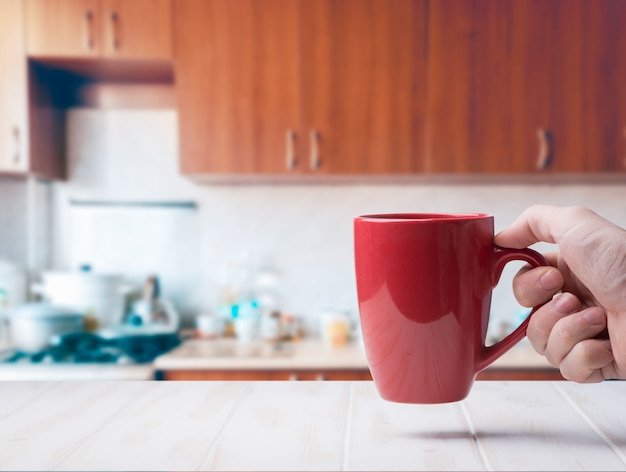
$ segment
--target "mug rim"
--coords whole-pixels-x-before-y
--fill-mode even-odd
[[[449,221],[462,221],[489,218],[493,218],[491,214],[483,213],[434,213],[430,212],[426,213],[418,212],[403,212],[398,213],[389,213],[367,214],[356,217],[356,219],[364,221],[381,222],[426,222]]]

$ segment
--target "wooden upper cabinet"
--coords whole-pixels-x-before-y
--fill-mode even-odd
[[[300,126],[299,32],[297,17],[297,2],[290,0],[180,0],[175,3],[176,75],[182,172],[187,174],[206,173],[228,174],[278,173],[295,169],[301,157],[297,148],[301,141]]]
[[[26,18],[28,55],[33,57],[74,58],[166,59],[172,59],[171,0],[26,0]]]
[[[27,67],[23,39],[22,17],[23,18],[22,3],[13,1],[1,1],[0,6],[0,68],[3,72],[0,76],[0,172],[22,172],[28,169],[29,162],[27,109],[28,105],[27,82]]]
[[[172,13],[171,0],[102,0],[101,9],[103,21],[102,34],[102,53],[104,57],[154,59],[171,59],[173,55],[172,24]]]
[[[535,69],[535,48],[539,40],[524,25],[520,30],[524,33],[517,37],[514,31],[513,12],[516,1],[504,2],[497,0],[442,0],[431,3],[429,9],[429,95],[428,102],[427,171],[447,173],[503,173],[527,167],[526,156],[514,155],[514,141],[517,137],[512,123],[520,105],[536,106],[529,93],[540,94],[541,90],[533,90],[533,76],[544,71]],[[532,157],[537,157],[537,140],[532,134],[521,139],[530,138],[535,148]],[[523,77],[514,74],[513,66],[523,69]],[[513,49],[520,62],[511,60]],[[540,121],[533,126],[541,127]],[[533,109],[530,113],[541,112]],[[531,9],[534,18],[535,11]]]
[[[549,2],[542,0],[514,0],[503,2],[496,0],[442,0],[429,3],[429,86],[427,138],[427,169],[432,172],[469,173],[587,173],[623,170],[626,153],[626,96],[623,86],[626,76],[626,30],[621,26],[626,18],[626,3],[607,0],[560,0]]]
[[[517,0],[512,29],[517,32],[519,50],[514,51],[512,60],[518,89],[527,93],[521,93],[513,117],[513,130],[522,130],[528,136],[537,131],[540,147],[534,170],[551,173],[588,173],[626,171],[626,93],[623,86],[626,80],[626,32],[622,26],[626,16],[626,3],[612,0],[561,0],[549,3],[539,1],[529,2]],[[515,143],[517,152],[533,140],[520,138]],[[521,44],[531,40],[531,33],[536,38],[532,53]],[[526,51],[528,59],[521,65],[517,59]],[[517,23],[521,13],[525,20]]]
[[[303,91],[303,130],[307,144],[309,171],[332,174],[408,174],[421,170],[424,147],[424,120],[426,97],[426,5],[424,1],[404,0],[343,0],[339,2],[328,0],[302,2],[301,23],[304,34],[301,56]]]
[[[56,73],[52,73],[28,63],[24,43],[24,3],[19,1],[0,1],[0,68],[3,72],[0,76],[0,174],[22,175],[33,175],[46,179],[65,179],[65,168],[62,154],[63,150],[62,142],[64,131],[57,117],[56,99],[51,92],[50,87],[55,82],[68,83]]]
[[[417,169],[423,146],[423,105],[426,88],[422,78],[425,56],[425,2],[421,0],[345,0],[341,2],[297,0],[180,0],[175,3],[176,72],[182,171],[188,174],[324,174],[408,173]]]
[[[584,52],[581,75],[583,82],[583,99],[582,112],[583,120],[582,133],[585,139],[583,144],[585,171],[626,172],[626,29],[624,25],[626,18],[626,2],[605,0],[601,2],[588,2],[578,7],[583,9],[583,25],[584,31],[582,46]],[[570,8],[569,2],[562,2],[562,9]],[[561,77],[565,82],[568,77]]]

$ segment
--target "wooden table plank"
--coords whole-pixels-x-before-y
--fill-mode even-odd
[[[440,405],[405,405],[382,401],[370,382],[118,382],[0,383],[0,470],[195,470],[200,469],[243,470],[626,470],[626,383],[610,382],[594,385],[579,385],[567,382],[482,382],[476,382],[469,397],[462,402]]]
[[[243,399],[225,427],[217,445],[205,462],[202,469],[237,470],[340,470],[342,463],[346,422],[351,386],[350,382],[252,382],[249,394]]]
[[[13,398],[13,411],[0,419],[0,468],[12,470],[26,469],[47,470],[56,468],[79,449],[81,445],[97,432],[99,428],[121,411],[124,404],[137,394],[142,383],[134,382],[120,389],[112,388],[108,382],[60,382],[19,409],[20,401]],[[4,404],[7,409],[12,396],[18,395],[21,388],[25,393],[32,389],[32,383],[11,382],[3,383],[0,392],[0,404]],[[45,389],[52,384],[41,383],[41,387]]]
[[[570,383],[560,383],[556,386],[581,414],[604,439],[626,465],[626,381],[611,381],[588,385],[583,388],[578,385]]]
[[[564,399],[553,383],[525,381],[521,382],[485,382],[476,382],[470,395],[464,402],[479,442],[483,449],[489,466],[495,470],[539,470],[543,471],[560,470],[626,470],[626,464],[620,459],[577,411]],[[622,409],[618,414],[625,419],[626,410]],[[579,385],[572,388],[585,389],[589,385]]]
[[[250,386],[246,383],[182,382],[178,383],[158,382],[145,382],[133,401],[127,403],[123,413],[107,423],[83,445],[78,452],[60,465],[63,470],[197,470],[205,461],[205,456],[214,446],[224,425]]]
[[[5,417],[16,412],[18,410],[24,408],[38,397],[44,394],[56,385],[52,383],[32,382],[20,382],[16,383],[8,382],[4,382],[0,384],[0,421]]]
[[[381,400],[372,382],[354,383],[351,421],[349,429],[349,454],[346,461],[347,470],[484,470],[485,466],[468,428],[460,403],[437,405],[415,405],[394,403]]]

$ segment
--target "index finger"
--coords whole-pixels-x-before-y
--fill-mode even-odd
[[[560,207],[545,205],[534,205],[523,211],[513,224],[496,235],[494,241],[498,246],[512,248],[525,248],[537,242],[555,243],[559,244],[568,232],[573,231],[582,222],[587,221],[591,218],[601,218],[590,210],[583,207]]]

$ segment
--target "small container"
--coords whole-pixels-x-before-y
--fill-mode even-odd
[[[322,338],[329,344],[336,347],[346,345],[349,339],[350,328],[350,324],[348,316],[342,313],[327,312],[329,313],[323,313],[321,317],[321,330]]]
[[[13,310],[10,320],[12,339],[17,348],[25,352],[37,352],[49,347],[55,336],[84,331],[84,315],[70,308],[54,306],[47,303],[28,303],[19,306]]]
[[[281,319],[280,312],[275,311],[264,313],[261,319],[261,338],[265,341],[272,342],[276,342],[280,340],[282,336]]]
[[[196,330],[198,337],[208,339],[212,339],[217,338],[223,335],[224,331],[224,324],[222,320],[216,316],[211,315],[207,314],[201,314],[196,317]]]
[[[254,317],[238,317],[233,321],[234,327],[235,335],[238,341],[242,343],[249,343],[257,339],[259,334],[259,322],[258,318]]]

